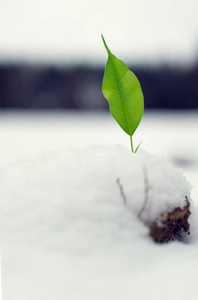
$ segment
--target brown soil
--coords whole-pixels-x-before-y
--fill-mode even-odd
[[[171,240],[175,240],[182,239],[183,232],[184,233],[190,234],[189,228],[190,226],[188,222],[188,219],[190,215],[190,204],[187,198],[187,196],[185,201],[186,203],[182,210],[180,207],[175,208],[172,212],[171,212],[167,214],[161,214],[160,218],[157,220],[149,224],[149,226],[150,234],[154,241],[158,243],[166,243],[170,241]]]

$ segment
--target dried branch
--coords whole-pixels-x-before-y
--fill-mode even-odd
[[[121,179],[117,178],[116,183],[117,183],[120,190],[120,193],[122,197],[123,201],[124,204],[127,205],[127,199],[124,192],[122,184],[121,185],[120,180]]]
[[[146,165],[143,166],[144,180],[145,192],[145,196],[143,204],[138,214],[138,218],[140,218],[142,214],[145,210],[149,199],[149,191],[151,188],[151,186],[149,184],[148,175],[148,171]]]

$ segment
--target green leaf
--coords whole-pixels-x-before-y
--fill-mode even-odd
[[[108,101],[111,113],[114,118],[124,131],[130,136],[132,136],[137,128],[141,120],[143,114],[144,108],[144,100],[142,90],[139,82],[135,74],[128,69],[125,63],[112,54],[107,45],[102,34],[103,42],[108,54],[108,58],[105,69],[102,87],[102,91],[104,96]]]

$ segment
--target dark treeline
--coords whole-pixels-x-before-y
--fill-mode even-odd
[[[54,109],[66,108],[75,109],[89,109],[108,108],[107,102],[102,95],[101,88],[104,68],[85,67],[61,68],[53,66],[43,66],[19,65],[0,65],[0,108],[41,109],[45,108]],[[137,67],[132,69],[139,79],[141,83],[145,99],[145,107],[150,108],[183,109],[198,108],[198,64],[195,68],[181,69],[166,67],[157,67],[153,68],[149,67]]]

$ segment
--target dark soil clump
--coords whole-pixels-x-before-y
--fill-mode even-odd
[[[175,208],[172,212],[171,212],[167,214],[161,214],[161,217],[157,220],[149,224],[150,234],[154,241],[158,243],[166,243],[172,240],[177,240],[182,238],[183,233],[191,234],[189,230],[190,226],[188,222],[188,219],[190,215],[190,204],[186,196],[186,203],[182,210],[180,207]]]

